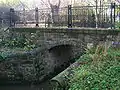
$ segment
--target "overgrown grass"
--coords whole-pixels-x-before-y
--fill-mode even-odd
[[[82,60],[89,61],[89,63],[78,67],[78,68],[74,70],[75,74],[70,80],[69,85],[70,86],[69,90],[120,90],[120,49],[115,49],[111,48],[106,51],[106,49],[104,52],[104,48],[102,51],[102,48],[97,47],[97,49],[92,49],[87,53],[80,59],[78,60]]]

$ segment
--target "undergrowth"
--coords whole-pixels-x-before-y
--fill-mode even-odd
[[[70,77],[69,88],[69,90],[120,90],[120,49],[109,48],[108,50],[108,48],[106,49],[102,46],[97,46],[97,47],[87,51],[85,55],[82,56],[79,60],[89,61],[90,62],[86,64],[78,67],[77,69],[74,69],[75,74],[74,75],[71,79]]]
[[[17,35],[13,37],[12,38],[12,34],[11,37],[9,34],[7,37],[3,36],[5,38],[1,39],[0,40],[0,49],[5,48],[11,49],[20,48],[24,50],[30,50],[36,47],[36,44],[32,41],[35,39],[32,40],[31,38],[27,38],[27,37],[23,35],[24,36],[20,35],[22,36],[18,35],[17,37]]]

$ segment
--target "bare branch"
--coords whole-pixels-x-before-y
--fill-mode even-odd
[[[48,2],[50,6],[51,7],[52,7],[52,3],[51,5],[50,0],[48,0]]]
[[[59,0],[58,5],[59,8],[61,1]]]
[[[120,0],[117,0],[118,3],[120,3]]]

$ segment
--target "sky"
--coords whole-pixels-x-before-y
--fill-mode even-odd
[[[26,3],[26,6],[30,8],[35,8],[35,7],[38,7],[38,8],[47,8],[50,7],[48,3],[48,0],[0,0],[0,2],[4,2],[5,3],[5,2],[14,2],[15,3],[15,1],[17,2],[17,1],[20,1],[24,3]],[[95,0],[60,0],[61,1],[61,7],[63,7],[66,6],[72,3],[73,4],[73,3],[77,3],[78,4],[79,5],[79,4],[84,4],[85,2],[92,5],[95,5]],[[57,4],[59,0],[50,0],[51,3],[54,5]],[[115,0],[108,0],[108,1],[115,1]],[[107,0],[104,0],[104,1],[107,1]],[[120,1],[120,0],[117,0],[117,1]],[[97,0],[100,1],[100,0]],[[78,3],[80,3],[78,4]]]
[[[41,8],[45,7],[49,7],[48,0],[0,0],[0,2],[8,3],[6,2],[11,3],[15,3],[20,1],[24,3],[30,8],[40,7]],[[61,2],[61,7],[62,5],[66,5],[70,4],[70,0],[60,0]],[[60,1],[58,0],[50,0],[50,2],[54,5],[58,3]],[[12,4],[11,6],[13,6]]]
[[[28,5],[34,4],[31,6],[36,7],[42,7],[40,5],[46,6],[49,7],[48,0],[29,0],[28,4],[29,3]],[[54,5],[58,3],[60,1],[58,0],[50,0],[50,2]],[[64,5],[65,4],[69,3],[70,0],[61,0],[62,5],[61,3],[62,6],[63,4],[64,1]],[[22,0],[20,1],[24,2],[24,0]]]

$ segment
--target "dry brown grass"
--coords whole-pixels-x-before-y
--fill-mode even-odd
[[[89,54],[92,59],[94,64],[96,64],[98,61],[103,60],[101,59],[107,55],[107,52],[111,45],[111,42],[107,41],[109,42],[106,42],[102,44],[97,45],[96,50],[95,48],[95,53],[91,54]]]

